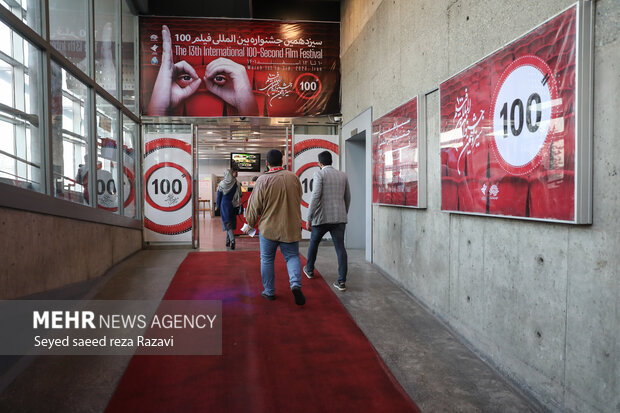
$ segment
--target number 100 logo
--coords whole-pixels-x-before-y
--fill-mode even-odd
[[[535,56],[528,55],[517,59],[506,68],[497,84],[491,106],[492,111],[493,130],[492,149],[501,166],[505,171],[514,175],[521,175],[529,173],[539,165],[548,149],[554,129],[554,120],[559,116],[561,104],[558,99],[557,83],[554,75],[546,62]]]
[[[182,167],[175,163],[165,162],[154,165],[150,168],[145,175],[145,183],[146,201],[154,208],[161,211],[175,211],[180,209],[187,204],[191,197],[191,175]]]

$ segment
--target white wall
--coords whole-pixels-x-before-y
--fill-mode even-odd
[[[620,410],[620,274],[620,198],[620,147],[617,143],[620,78],[620,2],[616,0],[596,0],[594,66],[593,226],[575,226],[448,214],[440,211],[439,107],[438,92],[431,92],[444,80],[573,4],[573,0],[342,0],[342,108],[344,124],[372,105],[374,120],[420,93],[427,103],[426,134],[428,181],[428,207],[425,211],[373,205],[373,261],[447,323],[487,359],[553,411],[582,412],[616,412]]]

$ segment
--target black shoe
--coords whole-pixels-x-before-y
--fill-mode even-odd
[[[309,279],[313,279],[314,277],[313,271],[308,271],[305,265],[303,268],[304,275],[305,274]]]
[[[230,240],[227,239],[226,242],[226,247],[229,247],[230,245]]]
[[[346,291],[346,287],[345,283],[337,282],[336,282],[332,285],[336,288],[341,291]]]
[[[230,244],[231,251],[232,250],[236,249],[235,248],[235,241],[232,241]]]
[[[263,298],[264,298],[271,301],[275,300],[275,295],[269,295],[264,292],[261,293],[261,294]]]
[[[294,294],[295,303],[300,306],[305,304],[305,298],[302,292],[300,287],[293,287],[292,290],[293,296]]]

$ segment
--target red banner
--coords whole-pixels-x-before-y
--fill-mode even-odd
[[[568,221],[575,221],[575,121],[576,5],[440,85],[441,107],[442,210]]]
[[[373,203],[407,206],[418,206],[419,159],[418,152],[417,105],[417,97],[376,120],[372,122],[373,168]]]
[[[163,18],[145,17],[140,19],[141,113],[148,116],[196,116],[201,117],[246,116],[290,117],[335,114],[340,112],[340,100],[339,23],[290,23],[267,21],[217,19]]]

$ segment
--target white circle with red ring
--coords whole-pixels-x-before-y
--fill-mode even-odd
[[[316,97],[321,93],[322,89],[322,85],[321,81],[318,76],[313,73],[307,72],[299,75],[296,79],[294,83],[295,90],[298,95],[302,98],[308,100],[314,99]]]
[[[554,132],[554,121],[559,115],[560,103],[558,99],[557,80],[546,62],[536,56],[529,55],[518,58],[505,69],[496,87],[491,105],[493,129],[492,149],[501,167],[507,172],[514,175],[522,175],[530,172],[539,165],[545,154],[545,149],[549,147],[551,136]]]
[[[128,207],[135,199],[134,175],[133,171],[126,167],[124,167],[123,181],[124,207]]]
[[[152,166],[145,174],[145,191],[147,203],[154,208],[161,211],[175,211],[184,207],[189,201],[191,197],[191,176],[187,170],[178,164],[170,162],[163,162]]]
[[[116,211],[118,207],[118,200],[117,195],[116,182],[111,172],[100,168],[97,172],[97,201],[99,208],[114,211]]]

